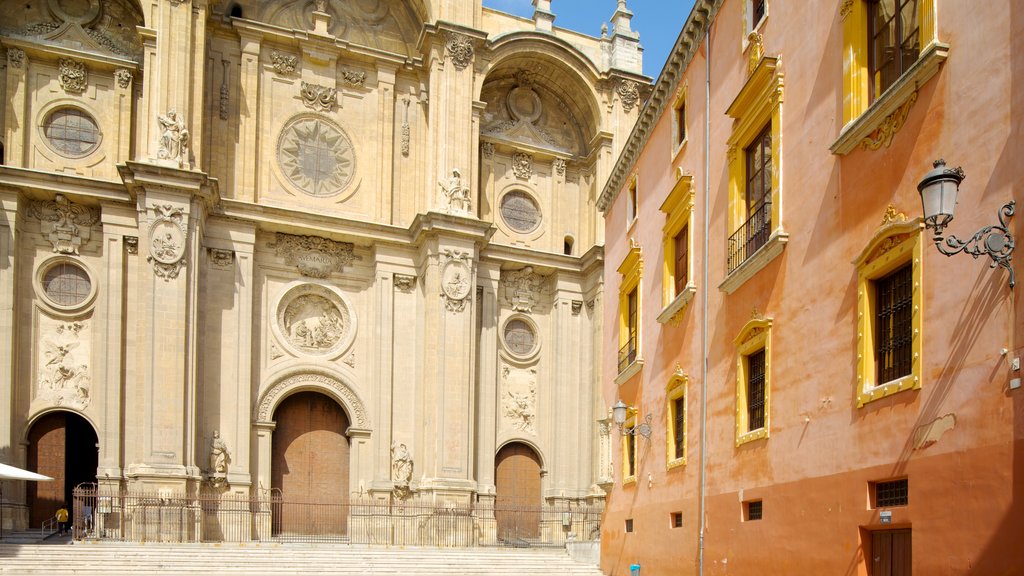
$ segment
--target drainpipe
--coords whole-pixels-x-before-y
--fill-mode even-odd
[[[704,41],[705,45],[705,73],[706,77],[705,92],[704,176],[703,211],[704,215],[703,230],[703,269],[701,277],[702,311],[702,330],[701,397],[702,402],[701,417],[700,483],[699,492],[699,531],[698,554],[698,576],[704,576],[705,517],[705,501],[707,466],[707,452],[708,436],[707,429],[708,417],[707,412],[708,402],[707,398],[708,390],[708,296],[709,284],[708,280],[709,260],[709,208],[710,186],[709,182],[710,168],[710,131],[711,127],[710,92],[711,88],[710,75],[710,39],[711,27],[710,22],[705,31]]]

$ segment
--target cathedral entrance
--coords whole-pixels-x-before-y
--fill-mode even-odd
[[[501,448],[496,458],[496,470],[495,477],[496,489],[495,516],[499,540],[507,541],[517,539],[536,539],[539,535],[539,508],[541,504],[541,467],[540,460],[533,448],[521,443],[511,443]]]
[[[348,498],[350,443],[345,435],[350,423],[343,409],[331,398],[315,392],[301,392],[292,395],[281,402],[274,414],[276,426],[272,439],[272,487],[280,491],[282,503],[275,508],[273,534],[278,535],[345,535],[347,528],[347,514],[342,506],[323,506],[327,504],[337,504]]]
[[[52,482],[27,482],[27,503],[29,507],[29,526],[33,528],[40,527],[44,521],[53,517],[57,509],[64,503],[73,514],[72,491],[80,483],[95,483],[98,464],[98,437],[90,423],[78,414],[64,411],[57,411],[44,416],[34,423],[29,431],[28,442],[27,469],[54,478]]]

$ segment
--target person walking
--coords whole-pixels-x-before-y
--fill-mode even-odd
[[[59,533],[60,535],[64,535],[67,530],[67,526],[68,518],[69,514],[65,503],[62,503],[60,508],[56,511],[56,518],[58,523]]]

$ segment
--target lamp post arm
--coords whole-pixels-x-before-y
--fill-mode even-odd
[[[991,259],[990,267],[1002,266],[1008,270],[1010,275],[1009,285],[1012,289],[1015,284],[1015,274],[1010,262],[1015,243],[1014,239],[1008,228],[1008,219],[1014,215],[1015,207],[1015,201],[1011,201],[1002,207],[998,213],[1000,224],[988,226],[981,229],[966,241],[960,239],[953,235],[944,238],[938,229],[933,239],[937,249],[946,256],[952,256],[961,252],[967,253],[976,259],[980,256],[988,255]]]

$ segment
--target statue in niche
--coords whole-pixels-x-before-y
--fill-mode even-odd
[[[392,466],[392,478],[394,485],[395,495],[403,499],[408,497],[411,491],[410,487],[413,471],[413,461],[405,443],[393,443],[391,448]]]
[[[457,168],[452,170],[452,174],[447,183],[439,182],[446,204],[446,212],[469,214],[471,211],[471,202],[469,194],[469,188],[463,185],[460,172]]]
[[[158,159],[174,161],[179,168],[184,167],[188,162],[189,132],[184,123],[177,115],[176,110],[172,108],[166,115],[158,115],[158,121],[161,131],[158,153]]]
[[[215,430],[213,434],[209,459],[209,469],[208,473],[212,484],[216,487],[222,486],[226,481],[228,466],[231,461],[231,455],[223,438],[219,435],[219,431]]]

